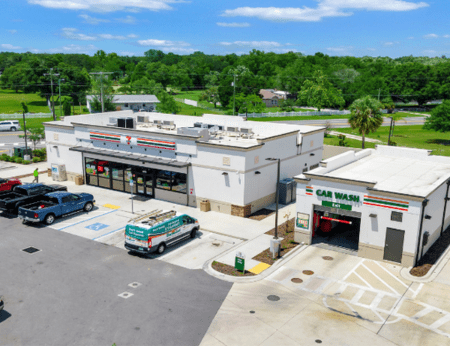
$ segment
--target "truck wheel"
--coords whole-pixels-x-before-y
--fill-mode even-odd
[[[166,247],[165,243],[161,243],[158,247],[157,249],[157,253],[160,254],[164,253],[164,252],[166,248]]]
[[[91,202],[87,202],[84,207],[84,211],[86,212],[90,212],[93,208],[93,204]]]
[[[11,130],[13,132],[17,131],[16,130],[16,127],[11,127],[10,131]]]
[[[191,238],[195,238],[196,237],[197,229],[198,228],[194,228],[191,232],[190,236]]]
[[[53,214],[49,214],[45,217],[44,222],[48,225],[50,225],[54,223],[55,219],[55,215]]]

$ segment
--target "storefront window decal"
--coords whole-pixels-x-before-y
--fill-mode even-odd
[[[297,216],[296,225],[298,228],[309,229],[309,214],[299,213],[297,213]]]

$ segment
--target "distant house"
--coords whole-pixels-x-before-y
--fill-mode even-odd
[[[113,99],[113,103],[116,107],[116,110],[123,110],[146,111],[156,111],[156,104],[160,102],[155,95],[115,95]],[[92,107],[93,95],[86,95],[87,103],[87,107],[90,113],[93,113]]]
[[[263,102],[266,104],[266,107],[278,107],[279,105],[279,100],[284,100],[288,99],[290,94],[288,92],[275,89],[261,89],[259,93],[262,97]]]

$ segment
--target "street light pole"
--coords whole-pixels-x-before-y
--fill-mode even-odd
[[[391,142],[390,141],[392,129],[393,121],[393,117],[387,117],[391,119],[390,128],[388,139],[388,146],[389,146]]]
[[[280,170],[280,158],[266,158],[267,161],[277,161],[277,171],[276,190],[276,206],[275,225],[275,232],[274,239],[278,239],[278,218],[279,198],[279,190]]]
[[[104,104],[103,87],[103,75],[113,74],[113,72],[98,72],[94,73],[89,73],[95,75],[100,75],[101,89],[101,97],[102,113],[104,113]]]
[[[236,75],[234,73],[233,78],[234,78],[233,85],[234,89],[233,90],[233,115],[235,115],[235,83],[236,83],[235,79]]]

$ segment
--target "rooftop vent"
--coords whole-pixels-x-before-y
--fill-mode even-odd
[[[137,122],[140,123],[148,123],[149,121],[149,116],[147,115],[138,115],[137,118]]]

